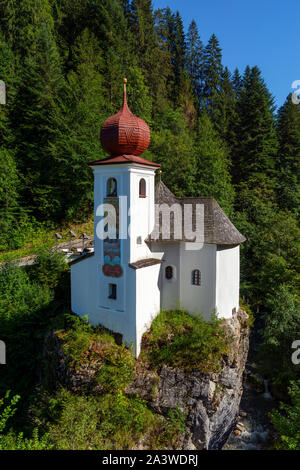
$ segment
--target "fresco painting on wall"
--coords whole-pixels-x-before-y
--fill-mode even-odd
[[[104,257],[104,263],[102,269],[104,275],[117,278],[122,276],[123,272],[121,265],[121,251],[119,233],[119,197],[105,197],[104,200],[104,204],[110,204],[114,206],[116,215],[116,239],[107,238],[103,241]]]

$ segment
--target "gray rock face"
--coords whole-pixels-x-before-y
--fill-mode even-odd
[[[140,396],[147,399],[154,411],[165,415],[172,409],[178,408],[186,413],[187,417],[186,423],[187,431],[182,443],[182,449],[221,449],[236,423],[242,391],[243,374],[247,357],[249,345],[249,328],[247,324],[248,315],[241,308],[231,319],[226,321],[226,326],[233,335],[233,345],[222,369],[219,373],[205,374],[198,371],[186,372],[178,368],[163,366],[156,379],[149,380],[148,374],[138,374],[133,382],[127,389],[127,393]]]
[[[247,323],[248,315],[241,308],[238,312],[234,312],[232,319],[226,321],[226,327],[233,336],[233,343],[229,355],[225,358],[222,369],[217,373],[203,373],[199,371],[185,371],[179,368],[174,368],[164,365],[158,373],[144,368],[137,368],[133,381],[125,390],[126,394],[140,397],[147,400],[150,407],[156,412],[163,415],[168,415],[169,411],[178,409],[186,413],[186,432],[181,441],[182,449],[192,450],[211,449],[221,449],[237,421],[242,390],[243,375],[249,347],[249,328]],[[101,393],[101,389],[94,384],[94,375],[101,365],[101,359],[89,365],[83,365],[75,370],[70,370],[67,366],[57,339],[54,335],[49,335],[45,343],[45,356],[47,364],[47,384],[54,386],[58,383],[74,391],[81,389],[93,393]]]

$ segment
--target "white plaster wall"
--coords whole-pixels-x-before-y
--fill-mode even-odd
[[[123,340],[128,346],[133,345],[134,351],[139,351],[139,343],[146,324],[149,326],[149,319],[159,311],[159,301],[158,276],[160,265],[135,271],[127,265],[142,258],[154,257],[144,240],[152,230],[154,223],[154,176],[156,171],[152,168],[131,165],[107,165],[103,167],[93,167],[94,177],[95,255],[71,266],[72,311],[80,315],[88,315],[90,322],[95,326],[100,324],[111,330],[123,334]],[[117,194],[120,199],[122,195],[127,197],[124,207],[120,203],[121,223],[125,229],[126,238],[121,240],[121,265],[123,269],[123,274],[119,279],[106,276],[102,273],[103,257],[103,240],[98,238],[96,229],[101,216],[97,215],[97,207],[103,203],[106,194],[107,180],[112,177],[117,179]],[[146,198],[139,198],[139,182],[142,177],[146,180]],[[108,291],[110,282],[117,285],[117,299],[108,299]],[[137,236],[142,236],[142,245],[137,245]],[[127,230],[130,222],[130,238]],[[137,342],[137,330],[140,334]],[[136,287],[139,279],[139,289]]]
[[[97,276],[95,276],[96,268],[95,257],[94,256],[85,259],[75,264],[71,265],[71,307],[73,312],[83,316],[88,316],[89,320],[93,325],[97,324],[96,304],[97,286]]]
[[[240,272],[240,247],[237,246],[232,248],[223,248],[219,247],[217,251],[217,260],[216,267],[217,273],[216,280],[217,278],[216,291],[216,310],[220,317],[229,318],[231,317],[233,308],[239,309],[239,294]]]
[[[99,293],[101,293],[99,272],[95,257],[83,259],[84,260],[71,266],[71,303],[72,311],[81,316],[88,316],[89,321],[93,326],[102,325],[115,332],[123,334],[123,341],[129,346],[136,343],[136,329],[135,325],[136,305],[136,288],[135,271],[129,268],[126,271],[126,280],[129,286],[124,293],[122,300],[125,306],[123,310],[118,309],[118,304],[119,293],[117,290],[117,300],[109,299],[111,303],[108,307],[103,307],[103,300]],[[112,282],[117,283],[115,279],[111,278],[107,278]]]
[[[192,314],[197,315],[201,314],[206,321],[210,320],[216,306],[216,245],[204,244],[200,250],[185,250],[186,244],[181,242],[180,247],[180,264],[181,268],[180,289],[181,307],[185,310]],[[199,269],[201,273],[201,286],[192,285],[192,270]]]
[[[129,202],[130,212],[130,257],[129,262],[133,262],[141,259],[148,258],[153,256],[148,246],[144,241],[152,231],[154,226],[154,212],[155,208],[154,204],[155,180],[155,169],[151,168],[137,167],[138,168],[132,167],[130,170],[130,198]],[[146,198],[139,198],[139,183],[141,178],[144,178],[146,182]],[[137,243],[137,237],[141,237],[142,244]]]
[[[172,244],[166,244],[161,248],[164,249],[163,262],[161,266],[160,280],[161,292],[161,306],[162,310],[176,309],[181,307],[180,296],[180,278],[181,274],[180,251],[180,244],[176,243]],[[173,279],[168,280],[165,275],[165,270],[167,266],[173,266]]]
[[[150,327],[152,321],[160,311],[160,289],[159,284],[160,264],[155,265],[142,268],[135,271],[136,275],[136,339],[135,352],[137,357],[140,353],[141,341],[143,333]]]

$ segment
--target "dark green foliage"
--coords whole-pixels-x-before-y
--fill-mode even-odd
[[[262,367],[265,374],[272,378],[273,383],[284,392],[287,388],[289,380],[294,379],[300,380],[300,374],[299,367],[295,366],[291,359],[293,342],[300,337],[299,302],[293,295],[287,285],[282,284],[275,295],[269,298],[269,307],[272,313],[264,315],[265,326],[262,335],[263,342],[260,353],[263,358]],[[277,364],[276,371],[274,375],[274,364]]]
[[[195,190],[195,156],[192,150],[194,142],[192,136],[182,115],[179,110],[175,110],[168,108],[167,112],[161,117],[158,124],[160,128],[157,132],[153,132],[150,148],[151,156],[154,161],[159,161],[162,166],[163,174],[163,180],[172,191],[178,196],[184,196],[193,195]]]
[[[203,87],[202,97],[202,101],[201,105],[205,108],[210,116],[214,115],[217,98],[220,89],[222,70],[222,54],[219,42],[214,33],[210,38],[207,45],[204,50],[202,79],[204,84]]]
[[[7,368],[6,372],[0,382],[0,390],[9,388],[23,395],[30,392],[30,388],[37,382],[42,354],[42,346],[45,334],[52,328],[62,324],[61,311],[67,307],[65,296],[68,291],[67,286],[70,280],[65,278],[66,269],[61,260],[61,255],[50,255],[48,261],[45,254],[40,255],[36,272],[34,266],[28,273],[24,270],[12,265],[2,266],[0,270],[0,337],[6,344],[9,360],[13,367]],[[57,293],[49,288],[57,285]],[[49,278],[45,277],[45,269],[47,269]]]
[[[202,88],[203,64],[203,44],[200,37],[197,26],[195,21],[193,20],[189,26],[187,37],[187,66],[191,79],[193,86],[194,92],[196,96],[196,101],[199,107],[200,104]]]
[[[292,382],[289,388],[289,395],[291,400],[291,404],[287,404],[281,403],[280,409],[284,412],[282,413],[276,410],[272,412],[270,416],[274,427],[279,437],[277,441],[275,441],[275,448],[279,450],[300,450],[300,435],[299,431],[300,427],[300,381],[296,382]]]
[[[213,196],[224,210],[226,214],[231,215],[233,210],[234,192],[229,171],[228,151],[225,143],[221,139],[215,130],[209,117],[206,112],[202,112],[198,122],[197,136],[194,147],[196,162],[196,173],[195,194],[205,196]]]
[[[206,322],[200,317],[194,317],[179,309],[178,311],[165,311],[160,313],[153,321],[150,331],[144,335],[143,343],[142,358],[149,360],[154,367],[158,368],[165,364],[175,367],[181,367],[188,370],[200,370],[206,373],[219,370],[221,364],[222,356],[228,353],[230,345],[230,338],[228,337],[219,320],[215,319],[210,323]]]
[[[93,204],[93,177],[87,162],[105,157],[99,141],[99,131],[104,120],[119,109],[122,102],[122,77],[128,76],[128,101],[132,111],[146,120],[151,127],[151,146],[144,156],[162,164],[162,179],[177,196],[213,196],[248,240],[241,248],[241,292],[246,301],[255,312],[256,319],[264,324],[261,357],[271,380],[285,390],[289,380],[295,378],[295,372],[288,360],[289,344],[299,318],[299,312],[292,305],[298,292],[299,250],[298,240],[300,119],[299,106],[293,105],[290,95],[275,116],[274,101],[258,68],[247,66],[243,75],[237,69],[232,73],[222,65],[221,46],[213,34],[207,44],[202,44],[197,25],[193,20],[185,36],[181,15],[168,8],[153,11],[152,0],[76,0],[8,0],[0,2],[0,77],[7,85],[7,104],[0,107],[0,251],[22,249],[43,230],[90,218]],[[37,266],[26,272],[8,266],[0,271],[0,338],[6,339],[14,367],[0,382],[1,391],[11,387],[14,393],[26,391],[22,407],[37,380],[42,340],[48,328],[65,326],[62,315],[69,307],[68,271],[58,256],[40,253]],[[128,357],[123,350],[106,363],[99,380],[103,382],[111,376],[111,389],[116,391],[116,376],[111,372]],[[84,329],[78,335],[73,331],[73,360],[84,350],[91,335]],[[24,443],[11,436],[10,446],[21,449]],[[130,364],[122,369],[125,383]],[[72,445],[66,437],[66,446]]]
[[[297,216],[299,210],[300,194],[300,120],[300,106],[293,103],[290,94],[278,112],[277,126],[279,142],[278,154],[276,164],[278,175],[277,191],[278,197],[278,203],[281,209],[287,209],[294,212]]]
[[[138,443],[141,438],[146,436],[150,449],[159,449],[168,446],[176,445],[180,434],[184,430],[183,426],[184,420],[180,412],[175,413],[167,419],[153,413],[147,406],[146,402],[140,398],[128,397],[121,392],[115,395],[107,394],[99,397],[95,396],[77,396],[63,389],[56,397],[51,399],[52,405],[53,424],[49,425],[48,438],[49,442],[55,449],[68,450],[95,450],[130,449]]]
[[[112,346],[104,350],[104,363],[100,371],[96,377],[96,382],[102,385],[103,389],[108,392],[113,393],[123,390],[126,385],[129,385],[133,378],[134,367],[134,363],[131,352],[125,349],[124,345],[121,347],[114,347]]]
[[[39,440],[38,430],[35,427],[31,438],[24,438],[23,432],[15,433],[12,429],[8,431],[8,424],[7,424],[14,415],[16,411],[16,405],[20,399],[20,396],[16,395],[10,399],[10,392],[8,391],[3,398],[0,398],[0,450],[43,450],[52,448],[47,441],[49,436],[45,435]]]
[[[269,187],[275,186],[272,180],[274,176],[275,160],[277,149],[277,143],[275,127],[274,110],[274,101],[265,84],[260,71],[257,67],[247,67],[244,74],[242,84],[237,103],[236,137],[235,148],[233,148],[233,162],[232,169],[234,177],[234,182],[238,184],[245,181],[251,180],[252,187],[259,184],[261,179],[268,183]]]

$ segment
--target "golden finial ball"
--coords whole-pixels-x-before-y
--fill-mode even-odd
[[[126,84],[127,84],[127,78],[124,77],[123,79],[123,83]]]
[[[159,176],[160,175],[162,174],[162,170],[160,168],[158,171]]]

